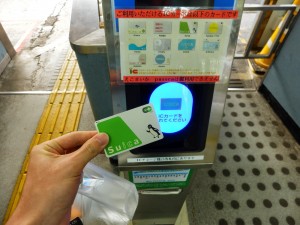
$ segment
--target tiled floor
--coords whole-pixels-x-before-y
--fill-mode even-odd
[[[262,224],[277,225],[293,225],[300,224],[300,153],[300,147],[295,141],[281,122],[270,108],[268,104],[258,92],[229,92],[227,97],[215,164],[210,168],[199,170],[191,192],[187,200],[187,206],[191,225],[213,224],[218,225],[258,225]]]

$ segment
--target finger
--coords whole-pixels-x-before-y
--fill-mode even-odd
[[[54,149],[60,154],[67,154],[74,151],[74,149],[76,149],[81,146],[88,140],[90,139],[97,134],[97,131],[75,131],[77,132],[72,132],[57,138],[51,140],[45,143],[46,144]]]
[[[109,143],[109,139],[108,135],[104,133],[100,133],[95,135],[76,151],[72,153],[72,155],[74,162],[75,163],[81,168],[79,169],[83,169],[86,164],[92,159],[104,150],[105,146]]]

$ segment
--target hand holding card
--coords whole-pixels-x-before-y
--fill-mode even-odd
[[[152,104],[147,104],[106,118],[95,122],[96,128],[100,132],[108,133],[110,140],[107,146],[104,151],[107,157],[115,156],[119,154],[150,143],[163,139],[163,134],[161,131],[156,115],[154,108]]]

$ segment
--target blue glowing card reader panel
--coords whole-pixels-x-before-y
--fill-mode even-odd
[[[146,145],[131,151],[134,154],[158,153],[173,152],[180,152],[201,151],[205,149],[207,132],[214,89],[214,84],[192,84],[169,82],[171,83],[135,84],[125,84],[126,102],[126,106],[128,110],[146,104],[151,103],[154,105],[161,128],[165,138],[157,142]]]
[[[149,102],[153,104],[155,108],[156,114],[161,127],[162,132],[167,133],[174,133],[180,131],[186,127],[189,123],[191,119],[192,115],[193,103],[193,97],[191,92],[188,87],[182,84],[178,83],[170,82],[172,83],[166,83],[159,86],[153,91],[150,97]]]

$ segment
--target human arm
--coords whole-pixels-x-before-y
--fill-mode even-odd
[[[20,201],[16,209],[6,225],[50,225],[69,224],[71,207],[77,192],[81,179],[82,171],[84,167],[90,160],[103,151],[108,142],[108,136],[105,134],[99,134],[95,131],[80,131],[70,133],[52,140],[42,143],[34,147],[31,152],[27,175]]]

